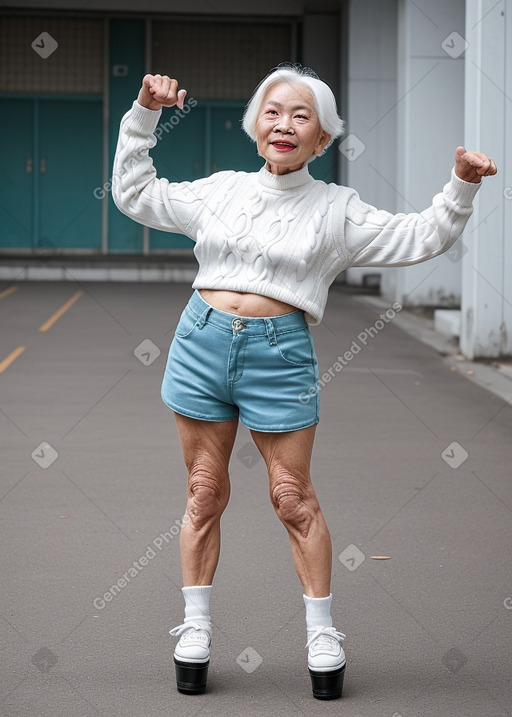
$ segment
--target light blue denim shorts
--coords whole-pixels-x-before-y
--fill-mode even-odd
[[[249,429],[266,432],[282,432],[303,429],[319,422],[319,391],[315,392],[307,403],[300,400],[318,381],[318,367],[314,344],[303,312],[298,310],[284,315],[262,318],[237,316],[213,308],[195,291],[180,318],[169,351],[161,392],[164,403],[178,413],[196,419],[219,422],[238,419]]]

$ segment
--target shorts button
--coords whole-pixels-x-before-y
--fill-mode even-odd
[[[232,322],[232,327],[235,332],[237,332],[245,328],[245,325],[241,319],[237,318],[234,318]]]

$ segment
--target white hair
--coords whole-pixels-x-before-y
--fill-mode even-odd
[[[270,87],[283,81],[296,85],[303,85],[310,89],[313,96],[315,107],[322,129],[329,134],[331,138],[325,149],[326,149],[343,133],[344,123],[338,114],[335,97],[330,87],[315,74],[311,69],[303,67],[299,64],[283,63],[270,72],[260,83],[256,88],[244,111],[242,126],[244,130],[252,140],[256,141],[256,124],[264,96]],[[314,154],[310,161],[316,157]]]

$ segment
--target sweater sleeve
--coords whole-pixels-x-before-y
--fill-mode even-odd
[[[155,146],[157,141],[154,132],[161,115],[161,111],[150,110],[142,106],[135,100],[132,107],[122,118],[114,161],[112,179],[112,193],[114,202],[120,211],[139,223],[155,229],[184,234],[195,240],[198,226],[197,218],[203,209],[208,207],[208,200],[215,183],[215,178],[211,177],[191,182],[170,182],[165,178],[158,178],[149,150]]]
[[[434,257],[448,250],[461,234],[473,210],[472,203],[480,185],[463,181],[452,171],[450,181],[444,186],[443,191],[433,198],[432,206],[420,213],[400,214],[393,215],[362,202],[356,192],[349,198],[346,208],[344,233],[346,249],[349,253],[349,266],[406,266],[422,262]]]

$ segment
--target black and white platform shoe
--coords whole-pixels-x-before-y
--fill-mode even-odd
[[[346,664],[346,657],[341,643],[347,637],[333,627],[319,627],[313,631],[306,645],[308,649],[308,666],[312,684],[313,696],[318,699],[324,700],[341,698]]]
[[[178,691],[185,694],[200,694],[205,692],[210,658],[210,647],[212,630],[209,624],[194,621],[190,621],[176,627],[168,632],[173,636],[180,636],[180,640],[176,646],[174,654],[174,661],[176,673],[177,687]]]

